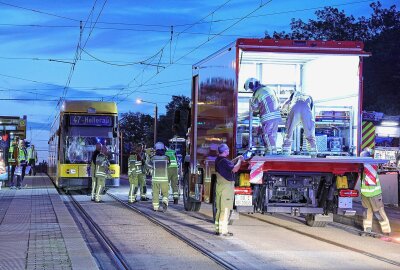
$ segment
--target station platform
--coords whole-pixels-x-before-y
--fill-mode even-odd
[[[98,269],[97,265],[88,248],[73,218],[49,178],[44,174],[39,174],[35,176],[25,176],[22,189],[17,190],[2,186],[0,193],[0,269],[6,270],[31,269]]]

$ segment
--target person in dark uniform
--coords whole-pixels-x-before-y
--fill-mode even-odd
[[[216,208],[217,210],[215,220],[216,235],[228,236],[232,236],[234,234],[230,232],[229,233],[228,228],[229,217],[233,207],[234,193],[235,173],[240,169],[241,163],[244,159],[242,154],[231,161],[226,157],[229,155],[229,147],[225,144],[221,144],[218,148],[219,155],[215,161],[215,169],[217,177],[216,192]]]

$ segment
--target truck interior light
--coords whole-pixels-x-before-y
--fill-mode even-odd
[[[399,123],[395,121],[382,121],[381,124],[383,126],[395,126],[399,125]]]

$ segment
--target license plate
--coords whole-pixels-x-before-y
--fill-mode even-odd
[[[338,208],[352,208],[352,206],[353,198],[349,197],[339,197],[338,204]]]
[[[235,195],[235,205],[238,206],[252,206],[252,195]]]

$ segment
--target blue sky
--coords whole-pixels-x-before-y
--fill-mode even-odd
[[[169,1],[97,0],[88,1],[71,0],[67,1],[53,0],[28,1],[16,0],[0,0],[0,99],[31,99],[28,101],[0,100],[0,115],[28,115],[28,139],[38,146],[40,159],[46,159],[47,149],[48,131],[57,109],[57,99],[63,96],[67,99],[78,99],[113,100],[118,103],[119,112],[138,111],[153,114],[152,104],[135,104],[135,100],[139,98],[158,103],[160,112],[165,113],[165,106],[170,100],[172,95],[189,95],[190,91],[191,65],[195,63],[240,37],[263,37],[264,32],[288,30],[291,18],[299,18],[306,20],[315,18],[315,8],[333,5],[356,17],[371,15],[369,4],[374,1],[340,0],[325,1],[319,0],[276,0],[270,1],[228,0],[173,0]],[[69,83],[68,80],[80,35],[79,20],[85,21],[80,44],[84,48],[77,61]],[[399,5],[399,1],[382,0],[383,7],[388,7],[393,4]],[[222,32],[250,13],[252,17],[246,18],[218,36],[211,35]],[[171,43],[171,25],[174,25]],[[190,53],[194,49],[204,43],[204,45]],[[195,25],[189,25],[197,22],[202,22]]]

